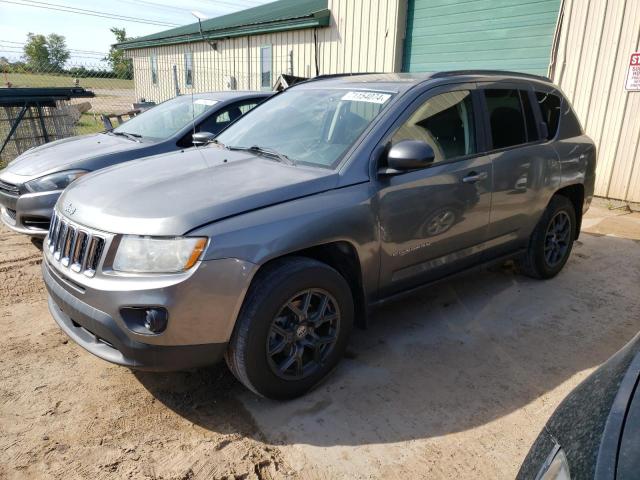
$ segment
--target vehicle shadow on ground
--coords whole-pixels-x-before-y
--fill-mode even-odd
[[[483,425],[518,410],[553,389],[577,373],[603,363],[640,330],[640,245],[631,240],[583,234],[566,268],[557,278],[541,282],[518,275],[505,267],[477,273],[436,285],[376,311],[367,330],[355,330],[347,355],[334,374],[314,391],[296,401],[278,402],[261,399],[242,388],[223,367],[166,375],[136,373],[138,379],[156,398],[182,416],[209,430],[233,428],[233,419],[223,426],[215,413],[216,402],[231,395],[240,399],[238,414],[244,419],[245,407],[257,425],[254,434],[275,444],[360,445],[387,443],[445,435]]]

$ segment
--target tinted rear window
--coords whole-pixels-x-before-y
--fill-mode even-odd
[[[489,89],[484,91],[489,118],[493,147],[494,149],[498,149],[523,144],[527,142],[527,127],[519,90],[515,89]]]
[[[558,130],[560,115],[561,101],[559,97],[553,94],[541,92],[536,92],[536,98],[540,107],[542,118],[547,123],[548,133],[547,139],[550,140],[556,136]]]

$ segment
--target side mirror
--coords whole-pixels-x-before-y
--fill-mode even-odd
[[[432,164],[435,158],[435,154],[433,148],[425,142],[416,140],[404,140],[392,146],[387,156],[387,167],[383,169],[380,173],[387,174],[392,174],[399,173],[410,170],[422,169]]]
[[[192,142],[194,146],[202,146],[212,142],[215,138],[215,135],[209,132],[198,132],[192,135]]]

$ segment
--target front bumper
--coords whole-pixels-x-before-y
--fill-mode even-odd
[[[47,234],[53,209],[62,191],[45,192],[19,195],[13,195],[0,191],[0,219],[8,228],[19,233],[42,238]]]
[[[48,249],[44,248],[45,258],[42,265],[43,277],[49,293],[49,310],[61,329],[74,341],[93,354],[110,362],[136,369],[165,371],[192,368],[215,363],[222,358],[253,271],[246,263],[231,259],[206,261],[194,268],[195,272],[177,283],[158,283],[146,285],[142,282],[132,282],[126,278],[97,278],[87,279],[66,271],[48,257]],[[121,314],[121,308],[149,306],[166,308],[169,313],[167,330],[159,334],[146,334],[130,329]]]

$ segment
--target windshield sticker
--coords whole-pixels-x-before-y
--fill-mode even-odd
[[[214,105],[219,102],[217,100],[203,99],[198,99],[194,101],[194,104],[201,105],[205,105],[210,106]]]
[[[389,94],[375,92],[356,91],[350,91],[343,96],[341,100],[349,101],[366,102],[370,103],[383,104],[392,96]]]

